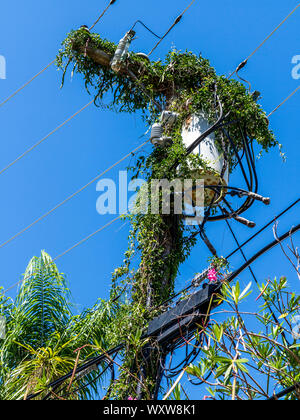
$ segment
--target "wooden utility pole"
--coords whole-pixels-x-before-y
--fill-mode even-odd
[[[155,244],[152,250],[153,258],[156,258],[163,268],[158,278],[154,279],[148,269],[149,261],[149,256],[147,252],[142,251],[140,267],[139,269],[141,293],[143,300],[142,304],[145,309],[150,310],[161,302],[161,295],[165,299],[170,297],[177,272],[178,267],[174,267],[174,263],[170,257],[171,253],[178,247],[178,229],[180,221],[180,216],[172,214],[168,215],[161,215],[161,222],[162,226],[161,233],[153,238]],[[131,373],[138,378],[136,385],[132,386],[134,381],[131,375],[129,390],[122,395],[123,398],[132,395],[133,389],[136,388],[137,399],[144,398],[156,399],[161,379],[161,362],[164,358],[159,349],[152,351],[146,349],[141,359],[141,366],[132,366]],[[106,68],[110,68],[113,57],[102,50],[91,47],[87,45],[78,47],[77,51],[88,57],[101,66]],[[126,66],[120,67],[120,74],[127,76],[129,80],[137,83],[143,91],[143,86],[139,85],[138,77],[134,73],[137,69],[137,63],[131,63],[129,58],[126,62]],[[146,68],[141,61],[139,71],[145,72]],[[166,102],[171,104],[172,98],[166,93]],[[142,383],[148,389],[147,393],[143,387]],[[160,104],[154,104],[161,110]],[[156,88],[161,90],[161,86],[157,85]]]
[[[171,214],[159,214],[158,219],[151,219],[152,215],[148,215],[147,226],[141,218],[140,234],[141,243],[145,243],[143,235],[150,235],[151,246],[140,246],[141,259],[138,271],[138,280],[134,286],[133,301],[142,306],[141,316],[147,321],[152,320],[148,317],[151,309],[158,306],[172,295],[179,265],[182,261],[181,257],[183,246],[183,215],[176,215],[171,203]],[[178,86],[156,73],[154,64],[152,73],[149,61],[146,65],[143,59],[131,59],[129,54],[123,61],[115,59],[124,53],[124,45],[134,36],[129,31],[120,42],[114,54],[110,54],[98,48],[93,47],[88,41],[83,45],[74,44],[73,49],[81,55],[90,59],[102,68],[110,69],[120,76],[124,86],[124,76],[139,94],[140,90],[143,95],[149,99],[149,103],[154,104],[158,112],[165,111],[174,111],[174,106],[183,109],[187,109],[189,105],[185,96],[181,97],[181,91],[184,90],[186,73],[184,72]],[[162,366],[166,355],[152,343],[133,358],[131,365],[126,367],[131,371],[130,377],[123,375],[126,390],[118,388],[115,394],[116,398],[127,398],[133,395],[142,398],[156,399],[162,375]],[[196,124],[187,125],[186,134],[192,144],[206,128],[196,126],[201,118],[195,118]],[[141,75],[147,80],[145,75],[149,76],[151,89],[159,98],[163,98],[164,108],[149,95],[149,90],[140,82]],[[169,179],[172,172],[173,178],[177,171],[173,164],[173,169],[162,177]],[[125,351],[132,359],[132,350],[129,343]],[[167,68],[175,72],[172,60]],[[212,176],[212,183],[218,184],[218,180]],[[194,79],[199,84],[198,72]],[[151,222],[157,227],[156,231],[152,229]],[[208,149],[211,150],[211,144],[208,144]],[[156,163],[160,164],[158,156]],[[191,86],[194,90],[194,81]]]

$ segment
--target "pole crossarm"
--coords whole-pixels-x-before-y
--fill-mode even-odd
[[[85,54],[90,58],[96,63],[102,66],[106,67],[110,67],[110,63],[112,58],[112,56],[111,56],[105,52],[99,49],[94,48],[87,46],[82,46],[78,48],[78,52],[80,52],[83,54]]]

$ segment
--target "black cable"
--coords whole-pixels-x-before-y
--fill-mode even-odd
[[[213,370],[211,370],[208,374],[204,380],[200,381],[197,382],[189,378],[189,374],[188,377],[188,379],[191,384],[195,386],[200,386],[207,382],[213,373]]]
[[[252,159],[251,152],[249,148],[249,145],[247,137],[242,131],[240,127],[239,127],[243,141],[243,147],[245,151],[245,154],[249,173],[251,185],[252,185],[251,192],[257,193],[258,189],[258,178],[256,172],[254,161]],[[251,205],[252,205],[254,201],[253,199]]]
[[[267,223],[257,232],[249,238],[226,257],[224,258],[227,260],[233,256],[237,252],[249,243],[276,221],[279,219],[290,210],[300,202],[300,198],[299,198],[271,220]],[[193,283],[186,288],[182,290],[172,297],[170,298],[154,309],[156,310],[178,297],[183,293],[193,287]],[[196,232],[197,235],[200,232]]]
[[[223,129],[223,131],[225,134],[230,143],[230,144],[233,149],[235,155],[238,161],[240,167],[242,171],[242,173],[248,189],[250,191],[252,191],[252,184],[250,184],[250,183],[247,176],[242,162],[237,149],[235,143],[232,139],[227,130]]]
[[[250,258],[247,262],[240,267],[235,271],[226,277],[226,281],[230,282],[233,280],[242,272],[247,268],[255,261],[264,254],[276,246],[287,238],[300,230],[300,224],[299,224],[294,227],[278,238],[278,240],[276,239],[267,245]]]
[[[299,198],[271,220],[267,223],[258,231],[228,255],[224,258],[227,260],[230,258],[240,250],[254,239],[276,221],[279,219],[290,210],[300,202],[300,198]],[[163,304],[167,303],[172,300],[179,296],[184,292],[190,289],[194,285],[191,285],[186,288],[177,293],[177,294],[164,303]],[[193,238],[195,234],[193,234],[189,239]],[[241,189],[239,189],[232,187],[233,188],[239,190]],[[196,232],[197,235],[200,232]]]
[[[244,128],[244,132],[240,129],[241,133],[243,142],[243,154],[245,153],[250,176],[250,182],[248,179],[247,175],[240,157],[236,148],[235,144],[231,138],[228,131],[224,130],[223,131],[231,144],[235,153],[238,163],[241,168],[245,181],[249,190],[249,192],[253,192],[257,193],[258,189],[258,179],[255,166],[254,159],[252,155],[253,154],[253,148],[252,150],[252,154],[249,148],[249,144],[247,138],[246,130]],[[251,207],[254,201],[254,199],[249,195],[246,200],[242,206],[236,211],[236,215],[239,215],[243,213]],[[220,215],[218,216],[209,217],[208,221],[217,221],[224,220],[228,219],[230,215]],[[254,177],[254,186],[253,183],[253,175]]]
[[[240,247],[239,241],[238,240],[228,220],[226,220],[226,223],[233,237],[236,244],[239,248],[241,254],[245,262],[247,262],[247,260],[246,256],[244,252]],[[251,267],[252,266],[249,266],[249,270],[256,284],[258,285],[259,283]]]
[[[62,398],[64,398],[70,395],[70,394],[74,394],[83,390],[94,383],[98,381],[105,372],[109,369],[111,369],[112,363],[110,362],[105,368],[102,372],[99,373],[96,377],[91,379],[90,381],[77,388],[73,391],[70,391],[62,395]]]
[[[247,177],[244,167],[234,143],[229,134],[226,130],[224,132],[226,135],[232,146],[238,160],[238,162],[240,166],[246,183],[250,193],[253,191],[253,187],[252,183],[250,183]],[[253,203],[253,199],[248,196],[244,203],[235,213],[236,215],[240,215],[241,214],[250,208]],[[223,215],[213,216],[208,218],[208,221],[219,221],[228,219],[230,216],[230,214],[226,215],[221,214]]]
[[[89,384],[84,384],[80,387],[73,391],[71,391],[61,396],[64,398],[64,397],[83,389],[100,378],[109,368],[112,370],[111,366],[112,362],[109,359],[105,358],[108,359],[103,361],[107,363],[107,364],[103,371],[95,378],[92,379]],[[79,372],[76,371],[77,376],[74,379],[73,383],[83,378],[79,376],[78,375]],[[44,400],[48,400],[51,395],[52,395],[50,391],[43,399]],[[66,384],[63,388],[58,391],[61,392],[70,385]],[[64,381],[63,381],[57,386],[53,386],[53,390],[57,389]],[[112,360],[116,357],[118,353],[112,355]],[[96,364],[96,365],[98,369],[99,364],[100,363]],[[89,371],[87,374],[90,373]],[[113,373],[114,375],[114,370]],[[83,377],[85,376],[84,374]]]
[[[225,280],[230,283],[242,272],[250,266],[250,265],[264,254],[276,246],[287,238],[300,230],[300,224],[298,224],[277,239],[273,241],[261,249],[246,262],[234,272],[227,276]],[[125,346],[122,344],[90,360],[76,370],[76,373],[79,373],[92,366],[100,363],[107,358],[107,355],[116,354]],[[73,373],[73,371],[51,383],[46,387],[54,389],[67,379],[71,377]],[[28,401],[32,399],[41,394],[36,392],[36,394],[32,394],[27,397]],[[192,287],[192,284],[176,295],[176,296],[180,295],[184,291],[186,291]],[[162,304],[163,305],[170,300],[170,299]],[[147,337],[146,333],[143,338]]]
[[[259,185],[257,173],[255,165],[254,151],[253,148],[253,141],[250,143],[247,139],[246,129],[244,132],[244,141],[246,148],[246,149],[248,152],[249,157],[253,172],[255,181],[255,184],[254,193],[257,193],[258,191],[258,187]],[[250,150],[249,143],[250,145],[251,143],[251,152]]]
[[[278,400],[283,397],[297,390],[300,386],[300,382],[298,382],[298,383],[290,387],[285,389],[277,394],[267,399],[269,401],[274,400]]]
[[[218,102],[219,110],[219,115],[216,109],[216,115],[217,119],[216,123],[207,130],[199,137],[187,148],[186,155],[187,156],[209,135],[218,129],[223,121],[227,116],[224,117],[223,108],[222,104],[217,93],[217,87],[215,84],[215,110],[217,101]],[[215,192],[208,207],[207,207],[205,211],[203,220],[200,227],[199,232],[202,239],[207,244],[205,240],[204,226],[209,218],[213,205],[217,197],[218,191]],[[226,170],[227,161],[225,158],[221,173],[222,178]]]
[[[149,53],[148,56],[150,56],[154,51],[166,37],[171,31],[181,20],[184,15],[192,5],[195,1],[196,0],[192,0],[192,1],[179,16],[175,19],[174,23],[170,26],[166,33],[161,37],[159,41],[152,49]]]
[[[140,20],[137,20],[132,27],[131,30],[133,30],[138,23],[139,23],[147,30],[157,38],[160,39],[162,39],[162,37],[158,35],[154,32]]]
[[[103,360],[107,359],[107,355],[117,354],[124,346],[124,344],[121,344],[111,349],[104,353],[89,360],[84,364],[76,369],[76,374],[80,373],[92,366],[95,365],[99,365]],[[50,383],[47,387],[48,388],[52,388],[52,390],[56,389],[59,385],[72,376],[73,372],[74,371],[72,371],[67,374]],[[29,395],[29,396],[25,399],[30,400],[41,394],[39,393]]]
[[[200,347],[196,349],[195,348],[186,354],[185,358],[178,364],[175,366],[171,368],[171,365],[169,365],[169,368],[163,367],[164,375],[167,379],[171,379],[179,374],[183,369],[185,367],[194,362],[201,352],[202,348]],[[182,345],[182,342],[178,343],[180,344],[177,343],[170,348],[168,352],[172,352],[177,349],[179,344]],[[202,346],[198,339],[196,340],[195,346],[200,345],[198,346]]]
[[[299,198],[284,210],[276,216],[266,224],[258,231],[243,243],[237,248],[229,254],[226,258],[227,259],[231,258],[232,256],[246,245],[261,233],[285,214],[290,210],[296,205],[300,202],[300,198]]]
[[[247,258],[244,252],[240,247],[240,245],[236,235],[235,234],[228,220],[226,220],[226,223],[234,239],[234,240],[239,248],[241,254],[243,258],[246,263],[248,262]],[[279,321],[272,308],[266,298],[263,295],[263,298],[268,308],[272,315],[273,319],[278,326],[279,326]],[[249,270],[257,286],[259,286],[259,283],[251,267],[252,266],[248,266]],[[287,339],[285,334],[282,330],[281,334],[286,343],[290,346],[290,344]]]

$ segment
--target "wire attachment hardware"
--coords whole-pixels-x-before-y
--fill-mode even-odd
[[[229,194],[232,196],[237,196],[240,198],[247,196],[253,199],[261,202],[265,204],[266,205],[270,205],[271,201],[270,197],[263,197],[263,196],[253,192],[249,191],[244,191],[240,189],[235,189],[237,190],[232,190]]]
[[[206,268],[205,270],[195,276],[192,281],[192,286],[196,288],[197,287],[199,287],[202,282],[207,279],[207,278],[210,268]]]

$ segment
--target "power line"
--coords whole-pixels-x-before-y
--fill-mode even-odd
[[[236,244],[237,245],[244,260],[247,264],[247,258],[238,240],[236,235],[227,219],[226,223]],[[263,296],[263,298],[276,324],[279,326],[279,321],[267,299]],[[258,287],[259,287],[259,283],[257,278],[250,264],[248,268],[250,272],[253,279]],[[285,334],[282,330],[281,334],[286,343],[289,344]]]
[[[86,370],[94,365],[99,365],[105,358],[106,360],[108,355],[109,356],[119,352],[123,348],[124,344],[121,344],[106,352],[102,354],[91,359],[81,366],[77,368],[75,373],[78,374]],[[72,376],[73,371],[59,378],[47,386],[47,387],[52,389],[55,390],[59,385]],[[25,399],[30,400],[34,398],[40,394],[41,393],[37,393],[35,394],[30,395]]]
[[[123,217],[123,215],[120,215],[97,230],[76,243],[72,246],[54,258],[53,261],[56,261],[76,248],[82,244],[86,242],[100,232],[111,225],[115,222]]]
[[[45,67],[29,80],[23,85],[14,92],[1,103],[0,102],[0,107],[1,107],[20,92],[32,82],[39,76],[47,70],[56,60],[53,60]]]
[[[228,276],[227,275],[226,281],[230,282],[235,279],[238,275],[250,266],[255,261],[264,254],[292,235],[300,230],[300,224],[299,224],[294,227],[293,227],[288,231],[284,234],[279,237],[263,248],[253,256],[249,259],[238,269],[234,272]]]
[[[292,97],[300,90],[300,86],[298,86],[289,96],[274,109],[267,117],[270,118],[270,116],[271,116],[280,108]]]
[[[260,250],[254,255],[244,264],[235,271],[228,276],[227,275],[226,281],[230,282],[234,280],[237,276],[247,268],[255,261],[259,258],[264,254],[273,248],[281,242],[287,238],[300,230],[300,225],[298,224],[277,239],[273,241],[266,246]],[[120,351],[123,347],[125,343],[123,343],[94,358],[89,360],[81,366],[77,368],[75,373],[79,373],[87,369],[91,366],[95,365],[99,365],[104,358],[108,355],[116,353]],[[72,371],[60,378],[54,381],[47,385],[47,388],[55,389],[62,383],[72,376],[73,370]],[[39,395],[40,393],[28,395],[27,399],[32,399]],[[170,299],[166,300],[168,301],[163,302],[161,306],[170,301]],[[187,287],[182,291],[185,291],[192,287],[192,286]],[[153,311],[157,310],[157,306],[151,310]],[[145,334],[144,338],[148,337]]]
[[[271,220],[268,222],[258,231],[247,240],[244,242],[237,248],[229,254],[226,258],[227,259],[231,258],[232,256],[246,245],[275,222],[290,210],[300,202],[300,198],[299,198],[280,213]]]
[[[70,200],[106,173],[119,163],[120,163],[150,141],[148,140],[141,145],[125,156],[119,161],[95,178],[75,193],[70,196],[65,200],[59,204],[39,218],[5,242],[0,245],[0,249],[1,248],[18,237],[40,221],[45,218],[65,203]],[[274,218],[266,224],[257,232],[248,239],[226,257],[228,259],[241,249],[261,233],[268,227],[277,220],[299,203],[300,199],[298,199]],[[104,229],[104,227],[98,230],[69,249],[63,252],[60,256],[55,258],[57,259],[69,252],[80,244],[84,242],[98,233],[99,231]],[[174,296],[167,300],[164,304],[169,302],[180,295],[182,293],[192,287],[192,284],[186,288],[182,290]],[[6,292],[17,286],[21,282],[19,281],[4,291]],[[119,218],[112,220],[108,225],[111,224]]]
[[[149,32],[155,37],[159,39],[162,39],[162,37],[158,35],[143,22],[141,20],[137,20],[134,24],[131,29],[132,31],[135,28],[138,23],[140,24]]]
[[[230,258],[240,250],[254,239],[261,233],[285,214],[300,202],[300,198],[294,202],[279,214],[273,218],[267,223],[257,232],[249,238],[244,242],[237,248],[224,258],[227,260]],[[165,302],[162,304],[165,304],[169,302],[179,296],[183,293],[194,287],[194,281],[193,283],[180,291],[175,295],[174,295]],[[202,278],[205,278],[206,273],[206,269],[201,275]]]
[[[1,103],[0,104],[0,108],[20,92],[30,84],[39,76],[42,74],[50,67],[55,63],[56,59],[54,59],[45,67],[41,70],[23,85],[14,92],[9,96]],[[108,6],[107,6],[99,17],[89,29],[89,30],[93,29],[100,20],[104,15],[106,13],[110,6],[116,2],[116,0],[111,0]]]
[[[192,1],[185,9],[175,20],[174,22],[167,31],[160,39],[157,43],[152,49],[149,53],[148,56],[150,56],[161,43],[172,30],[181,20],[184,15],[194,3],[197,0],[192,0]]]
[[[97,234],[104,230],[104,229],[108,227],[118,220],[122,218],[122,215],[120,215],[92,233],[87,236],[74,244],[74,245],[67,249],[57,256],[56,257],[52,259],[51,263],[56,261],[70,252],[82,244],[86,242]],[[20,280],[5,290],[4,293],[5,294],[23,282],[23,279]],[[36,273],[31,273],[31,276],[35,274]],[[38,273],[38,272],[39,271],[35,272]]]
[[[48,134],[33,145],[20,155],[14,160],[1,170],[0,171],[0,175],[6,171],[24,157],[36,148],[47,139],[65,125],[69,122],[84,110],[94,102],[94,99],[87,104],[66,120],[58,126]]]
[[[242,61],[236,69],[229,77],[230,78],[236,73],[240,70],[246,65],[250,58],[252,58],[273,35],[278,31],[281,27],[296,11],[300,6],[300,2],[288,15],[271,33],[267,36],[251,54],[243,61]]]
[[[298,383],[290,387],[289,387],[267,399],[268,401],[277,400],[278,400],[283,397],[295,391],[299,388],[300,388],[300,382],[298,382]]]
[[[33,222],[13,236],[1,244],[0,245],[0,249],[24,233],[36,224],[44,219],[56,210],[76,196],[84,190],[93,183],[103,176],[112,169],[145,145],[150,141],[148,140],[136,148],[119,160],[104,171],[92,179],[86,184],[78,190],[69,196],[54,207],[48,211],[38,218]]]
[[[110,2],[106,8],[104,10],[99,17],[89,29],[90,30],[92,30],[97,24],[108,10],[112,4],[113,5],[116,1],[117,0],[110,0]]]

